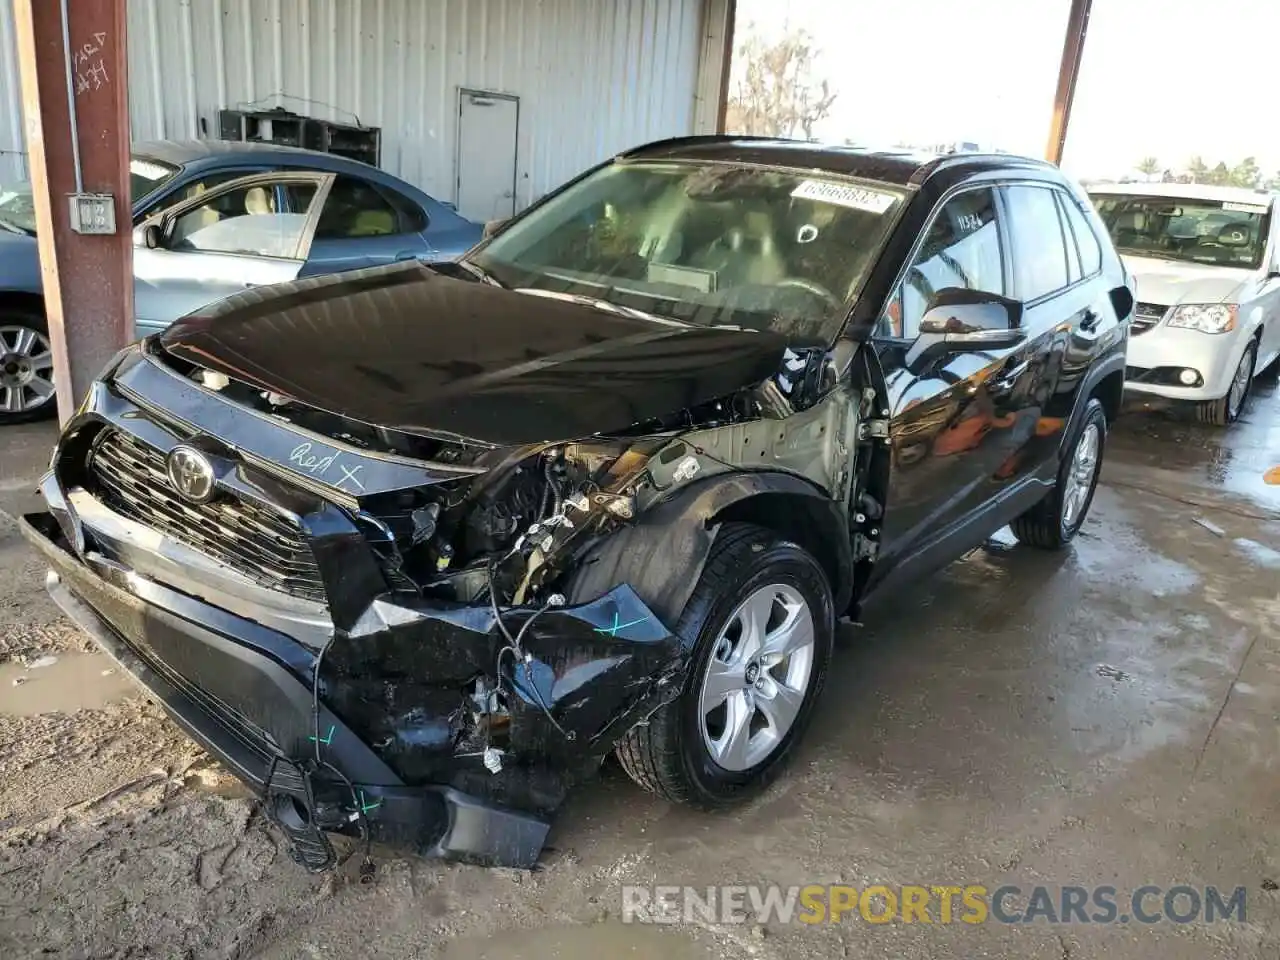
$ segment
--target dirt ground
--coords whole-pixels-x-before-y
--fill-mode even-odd
[[[1113,431],[1102,487],[1079,541],[1060,556],[1015,548],[1003,537],[867,613],[863,626],[849,625],[815,722],[790,774],[740,812],[712,816],[668,805],[638,790],[612,765],[563,809],[539,871],[524,873],[426,861],[377,849],[375,882],[358,884],[353,861],[335,874],[312,878],[294,865],[251,799],[61,618],[43,591],[43,570],[16,533],[11,516],[36,505],[30,490],[54,436],[48,426],[9,428],[0,435],[0,915],[0,957],[152,958],[552,958],[871,957],[1150,958],[1277,957],[1280,942],[1280,489],[1262,485],[1264,469],[1280,463],[1280,399],[1273,385],[1254,398],[1247,421],[1226,434],[1146,411],[1133,411]],[[622,884],[768,883],[1063,885],[1246,887],[1245,923],[872,925],[856,918],[837,925],[625,925],[620,922]]]

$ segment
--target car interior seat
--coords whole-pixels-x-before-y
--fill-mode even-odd
[[[195,208],[175,221],[170,243],[180,244],[196,233],[219,222],[222,218],[212,202]],[[186,191],[186,199],[191,199],[202,195],[208,191],[204,183],[197,183]]]
[[[355,213],[347,234],[352,237],[366,237],[390,235],[396,232],[395,219],[389,210],[371,210],[365,209]]]
[[[734,284],[753,285],[771,285],[787,275],[786,262],[780,252],[774,226],[774,219],[768,209],[746,210],[737,223],[727,231],[726,240],[730,255],[726,264],[729,281]]]
[[[246,191],[244,203],[246,215],[262,215],[274,213],[273,205],[268,190],[263,187],[253,187]]]

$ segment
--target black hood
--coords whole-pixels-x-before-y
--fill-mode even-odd
[[[234,295],[175,323],[160,338],[163,349],[174,356],[331,413],[411,434],[447,433],[497,445],[566,440],[618,430],[712,400],[761,381],[778,370],[786,341],[778,334],[681,325],[620,315],[581,304],[522,294],[416,263],[297,281]]]

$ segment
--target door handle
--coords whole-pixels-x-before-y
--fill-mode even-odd
[[[1029,359],[1024,359],[998,377],[989,381],[990,392],[997,393],[1002,393],[1013,389],[1021,376],[1027,372],[1031,365]]]
[[[403,251],[396,254],[395,259],[397,261],[405,261],[414,260],[419,258],[419,254],[411,251]]]
[[[1101,318],[1099,314],[1092,310],[1087,310],[1080,323],[1080,328],[1087,332],[1093,332],[1099,324]]]

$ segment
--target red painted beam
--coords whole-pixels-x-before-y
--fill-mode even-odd
[[[132,230],[129,191],[130,130],[127,97],[126,0],[68,0],[71,76],[84,192],[114,195],[116,231],[113,235],[83,235],[72,231],[68,195],[77,192],[60,0],[13,0],[29,166],[34,192],[46,315],[54,356],[54,373],[60,419],[67,421],[103,364],[133,336]]]

